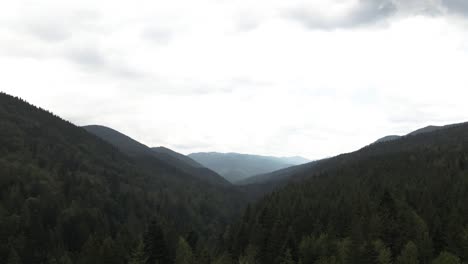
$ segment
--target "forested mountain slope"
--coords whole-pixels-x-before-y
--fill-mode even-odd
[[[156,164],[153,157],[146,161],[135,159],[86,131],[45,111],[16,98],[0,93],[0,263],[126,263],[130,260],[131,252],[140,249],[150,261],[159,260],[165,262],[174,259],[176,245],[179,237],[186,237],[195,252],[200,252],[197,257],[199,263],[208,263],[206,246],[214,244],[217,235],[230,220],[234,218],[242,200],[238,192],[227,186],[213,185],[163,163]]]
[[[240,260],[253,259],[259,263],[360,263],[460,263],[468,261],[468,146],[468,124],[460,124],[451,127],[372,145],[355,152],[324,160],[292,177],[293,182],[285,188],[266,196],[262,201],[247,210],[237,225],[232,228],[226,242],[231,255],[240,256]]]
[[[174,151],[168,148],[161,146],[159,147],[153,147],[151,148],[154,152],[159,153],[166,154],[173,157],[174,158],[181,160],[190,165],[193,167],[204,167],[204,166],[187,156],[180,153]]]
[[[165,148],[164,149],[152,149],[128,136],[117,131],[111,128],[95,125],[82,127],[89,132],[99,137],[113,145],[123,152],[131,157],[138,162],[143,163],[145,167],[154,166],[157,168],[162,167],[166,167],[171,169],[180,171],[193,176],[208,183],[218,185],[229,185],[229,182],[215,172],[196,163],[188,157]]]
[[[273,185],[282,185],[288,182],[290,177],[303,171],[312,166],[314,166],[315,162],[309,162],[309,163],[293,166],[282,169],[268,173],[261,174],[252,176],[245,179],[237,182],[237,184],[242,186],[254,184],[260,185],[264,184]]]
[[[443,129],[446,129],[455,126],[459,125],[457,124],[449,124],[451,125],[439,126],[435,126],[431,125],[418,129],[407,134],[403,136],[395,135],[386,136],[377,140],[373,143],[378,143],[383,142],[396,140],[406,136],[406,137],[411,136],[413,136],[424,133],[427,133]]]
[[[319,171],[328,168],[338,167],[344,163],[352,162],[372,156],[384,155],[390,152],[408,151],[412,149],[421,147],[423,145],[432,143],[433,137],[415,137],[415,136],[456,127],[464,125],[465,124],[451,124],[444,126],[428,126],[412,132],[405,136],[388,136],[380,139],[372,144],[354,152],[338,155],[338,156],[315,161],[278,170],[273,172],[263,174],[255,175],[238,182],[239,185],[258,184],[276,185],[280,186],[286,184],[294,175],[310,174],[310,171]],[[399,142],[394,142],[398,139],[407,139],[407,141]],[[444,135],[442,135],[442,139],[445,140]]]

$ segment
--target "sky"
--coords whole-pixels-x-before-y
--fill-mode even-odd
[[[17,96],[48,110],[78,125],[100,124],[114,128],[149,146],[165,146],[184,153],[207,151],[232,152],[282,156],[300,156],[316,159],[356,150],[384,136],[394,134],[401,135],[428,125],[440,125],[468,121],[468,0],[190,0],[152,1],[86,0],[74,1],[52,0],[7,0],[0,3],[0,91]]]

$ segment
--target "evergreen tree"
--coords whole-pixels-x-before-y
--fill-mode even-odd
[[[7,262],[7,264],[20,264],[22,263],[21,260],[16,251],[14,248],[11,248],[10,251]]]
[[[257,251],[255,247],[251,245],[249,245],[246,250],[244,254],[239,259],[239,263],[242,264],[256,264],[257,262]]]
[[[345,238],[337,242],[337,259],[338,263],[343,264],[349,263],[350,249],[351,242],[349,238]]]
[[[201,248],[197,253],[195,257],[195,261],[194,262],[198,264],[210,264],[212,260],[210,254],[206,248]]]
[[[178,243],[178,245],[176,251],[175,264],[189,264],[193,263],[193,253],[191,248],[189,244],[181,237],[180,236]]]
[[[146,259],[146,264],[159,264],[168,263],[170,260],[170,256],[163,231],[161,227],[156,220],[152,220],[149,225],[144,235],[144,250]]]
[[[144,249],[144,245],[142,241],[139,241],[138,245],[136,247],[133,251],[130,258],[129,263],[130,264],[145,264],[147,260],[147,258],[145,255]]]
[[[110,237],[107,237],[102,243],[101,247],[100,248],[100,260],[101,258],[100,264],[115,264],[122,263],[122,259],[118,257],[118,250],[116,250],[115,243]]]
[[[73,264],[73,263],[69,255],[68,254],[64,254],[62,257],[61,255],[60,262],[58,263],[63,264]]]
[[[391,250],[387,247],[385,245],[381,240],[378,240],[374,242],[375,253],[376,252],[377,253],[376,260],[377,264],[391,264],[392,262],[392,257]]]
[[[296,264],[296,262],[294,260],[290,249],[287,249],[285,253],[283,255],[281,259],[280,264]]]
[[[418,255],[418,251],[416,245],[412,242],[411,241],[406,244],[401,253],[398,257],[397,260],[397,264],[419,264]]]
[[[212,264],[233,264],[233,261],[231,255],[227,253],[223,253],[212,262]]]
[[[440,253],[440,254],[436,259],[432,261],[432,264],[459,264],[461,263],[460,258],[448,252],[444,251]]]
[[[198,233],[193,230],[188,233],[187,238],[186,240],[192,250],[196,250],[197,249],[197,245],[199,238]]]

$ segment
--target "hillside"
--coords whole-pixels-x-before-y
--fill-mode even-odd
[[[128,263],[133,250],[143,243],[148,256],[163,259],[173,259],[178,238],[190,236],[194,252],[203,251],[209,245],[216,244],[217,235],[234,218],[242,203],[240,193],[232,188],[209,184],[184,172],[167,165],[151,156],[142,156],[136,159],[88,132],[52,114],[11,96],[0,93],[0,238],[0,259],[15,263]],[[121,143],[133,153],[143,150],[140,144],[127,145],[128,139]],[[152,242],[164,246],[152,251]]]
[[[435,126],[431,125],[418,129],[407,134],[403,136],[395,135],[386,136],[375,141],[374,143],[378,143],[383,142],[396,140],[406,136],[414,136],[420,134],[432,132],[442,129],[444,129],[452,127],[458,125],[456,124],[449,124],[451,125],[439,126]]]
[[[417,135],[443,130],[463,125],[464,124],[449,124],[451,125],[439,126],[428,126],[409,133],[405,136],[401,136],[393,135],[384,137],[356,152],[349,154],[341,154],[334,158],[328,158],[279,170],[267,173],[252,176],[238,182],[236,183],[241,185],[256,184],[260,184],[269,183],[265,190],[270,190],[272,185],[276,185],[280,186],[286,184],[295,175],[305,173],[306,170],[311,169],[315,169],[320,170],[324,168],[332,168],[341,165],[342,162],[347,162],[349,158],[353,160],[387,153],[388,150],[394,152],[399,150],[403,151],[403,148],[413,148],[418,147],[419,141],[418,139],[410,140],[412,142],[417,142],[410,145],[405,141],[403,145],[395,143],[397,145],[381,145],[399,139],[411,138]]]
[[[236,184],[244,186],[244,185],[257,184],[261,184],[268,183],[281,185],[287,183],[290,177],[303,171],[312,166],[314,166],[315,162],[309,162],[309,163],[293,166],[267,173],[252,176],[237,182]]]
[[[83,128],[89,132],[97,136],[113,145],[126,154],[132,157],[138,161],[144,160],[146,164],[151,162],[147,159],[151,159],[155,166],[162,166],[170,168],[174,170],[178,170],[211,184],[228,185],[230,184],[222,177],[213,171],[202,166],[191,159],[190,158],[166,148],[154,148],[152,149],[128,136],[121,133],[111,128],[95,125],[90,126],[84,126]]]
[[[168,155],[176,159],[178,159],[193,167],[197,168],[201,168],[204,166],[199,163],[195,161],[189,157],[180,153],[174,151],[168,148],[160,146],[161,147],[155,147],[151,148],[152,150],[153,151],[157,153],[164,154]]]
[[[259,263],[437,263],[461,263],[468,260],[468,212],[466,208],[468,188],[468,124],[458,124],[429,132],[371,145],[355,152],[316,162],[314,165],[291,176],[293,183],[265,197],[262,201],[246,210],[227,243],[232,254],[255,259]],[[451,262],[440,262],[448,258]]]
[[[303,162],[307,159],[297,157],[293,158],[282,158],[266,156],[253,155],[233,153],[224,153],[211,152],[207,153],[193,153],[188,155],[188,156],[204,166],[213,170],[231,182],[237,182],[254,175],[266,173],[289,167]]]

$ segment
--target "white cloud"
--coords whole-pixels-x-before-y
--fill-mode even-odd
[[[430,124],[442,124],[468,120],[468,108],[465,104],[468,61],[467,29],[462,2],[444,0],[418,1],[363,0],[309,1],[215,1],[211,0],[195,1],[179,0],[167,2],[153,1],[77,1],[72,3],[55,0],[34,1],[19,0],[0,3],[0,84],[1,90],[24,98],[80,125],[101,124],[115,128],[149,145],[163,145],[188,153],[194,151],[231,151],[275,155],[301,155],[311,158],[320,158],[356,149],[386,134],[403,133]]]

